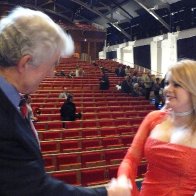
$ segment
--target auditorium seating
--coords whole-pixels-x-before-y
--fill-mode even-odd
[[[116,177],[119,165],[126,153],[143,118],[151,111],[156,108],[142,97],[131,97],[116,90],[114,86],[124,79],[118,78],[112,73],[108,73],[111,84],[111,88],[106,91],[99,91],[99,78],[101,75],[100,69],[85,62],[78,62],[84,68],[86,75],[82,78],[67,78],[61,77],[47,78],[41,83],[40,87],[36,93],[32,94],[32,107],[41,109],[41,113],[38,117],[38,122],[34,123],[39,135],[42,152],[45,166],[47,172],[56,178],[68,183],[76,185],[91,186],[104,184],[108,182],[112,177]],[[74,94],[74,101],[77,108],[77,112],[82,112],[82,119],[74,121],[61,121],[59,110],[65,99],[59,99],[58,96],[64,89],[65,86],[68,92]],[[67,74],[76,64],[68,60],[69,64],[65,59],[57,68],[57,70],[66,70]],[[142,178],[146,170],[146,162],[142,162],[138,169],[138,178]],[[106,65],[109,69],[113,70],[119,64],[108,61]]]

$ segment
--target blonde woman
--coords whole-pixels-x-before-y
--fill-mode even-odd
[[[165,107],[160,111],[155,111],[148,114],[140,126],[138,131],[131,145],[118,170],[118,176],[120,177],[124,176],[132,182],[133,188],[131,195],[134,196],[138,195],[143,196],[180,196],[194,196],[196,189],[196,110],[196,61],[190,60],[183,60],[170,67],[166,75],[164,91],[165,97]],[[138,191],[134,182],[137,174],[137,168],[143,156],[145,156],[148,162],[148,166],[140,192]]]

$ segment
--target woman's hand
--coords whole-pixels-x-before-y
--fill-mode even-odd
[[[108,196],[131,196],[132,185],[130,180],[124,175],[120,176],[116,179],[113,178],[109,184],[107,188],[108,194]]]

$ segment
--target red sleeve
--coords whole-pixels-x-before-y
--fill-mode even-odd
[[[126,175],[131,181],[134,188],[134,190],[135,194],[132,195],[137,195],[136,192],[137,192],[135,189],[136,189],[135,180],[137,173],[137,169],[140,162],[143,157],[144,153],[144,148],[145,142],[151,130],[158,124],[162,121],[166,113],[165,111],[159,111],[161,110],[157,111],[154,111],[149,113],[145,118],[141,124],[135,136],[133,141],[126,154],[124,158],[119,167],[118,172],[118,176],[122,175]]]

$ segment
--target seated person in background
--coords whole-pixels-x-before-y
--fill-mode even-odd
[[[130,66],[126,66],[125,68],[125,72],[126,76],[130,76],[131,72],[131,70]]]
[[[35,121],[39,120],[38,119],[34,114],[31,106],[31,96],[27,94],[25,94],[24,97],[25,101],[26,99],[26,104],[28,115],[28,119],[29,119],[34,122]]]
[[[102,77],[100,79],[100,90],[108,90],[110,86],[109,81],[109,79],[105,72],[102,72]]]
[[[122,82],[121,88],[122,92],[129,94],[132,92],[131,78],[128,76],[126,76],[124,80]]]
[[[156,78],[154,85],[153,83],[153,88],[155,100],[155,105],[156,109],[159,109],[159,105],[161,101],[160,91],[161,87],[160,78]]]
[[[67,93],[68,95],[67,90],[67,89],[68,88],[64,87],[64,91],[59,94],[59,98],[63,98],[66,99],[67,97]]]
[[[83,77],[84,76],[84,72],[83,68],[82,68],[78,65],[76,65],[75,76],[76,77]]]
[[[68,73],[68,78],[72,78],[76,76],[75,75],[74,71],[70,71],[69,75]]]
[[[84,69],[80,67],[79,70],[79,77],[83,77],[85,74],[84,70],[82,70]]]
[[[132,96],[136,97],[141,96],[142,96],[142,91],[140,85],[139,87],[139,83],[135,83],[133,86]]]
[[[55,76],[66,76],[65,72],[63,71],[65,70],[60,70],[62,71],[57,71],[53,72],[55,73]]]
[[[71,94],[67,94],[67,99],[66,97],[65,101],[61,107],[60,112],[62,121],[74,121],[78,118],[79,119],[81,119],[82,116],[81,113],[76,113],[76,107],[74,103],[73,102],[73,96]]]
[[[119,64],[118,66],[119,67],[115,69],[115,74],[119,77],[125,77],[126,75],[125,70],[125,66],[123,64]]]
[[[93,62],[92,65],[95,66],[100,66],[95,62]]]
[[[120,82],[115,86],[118,91],[121,90],[122,86],[121,82]]]

